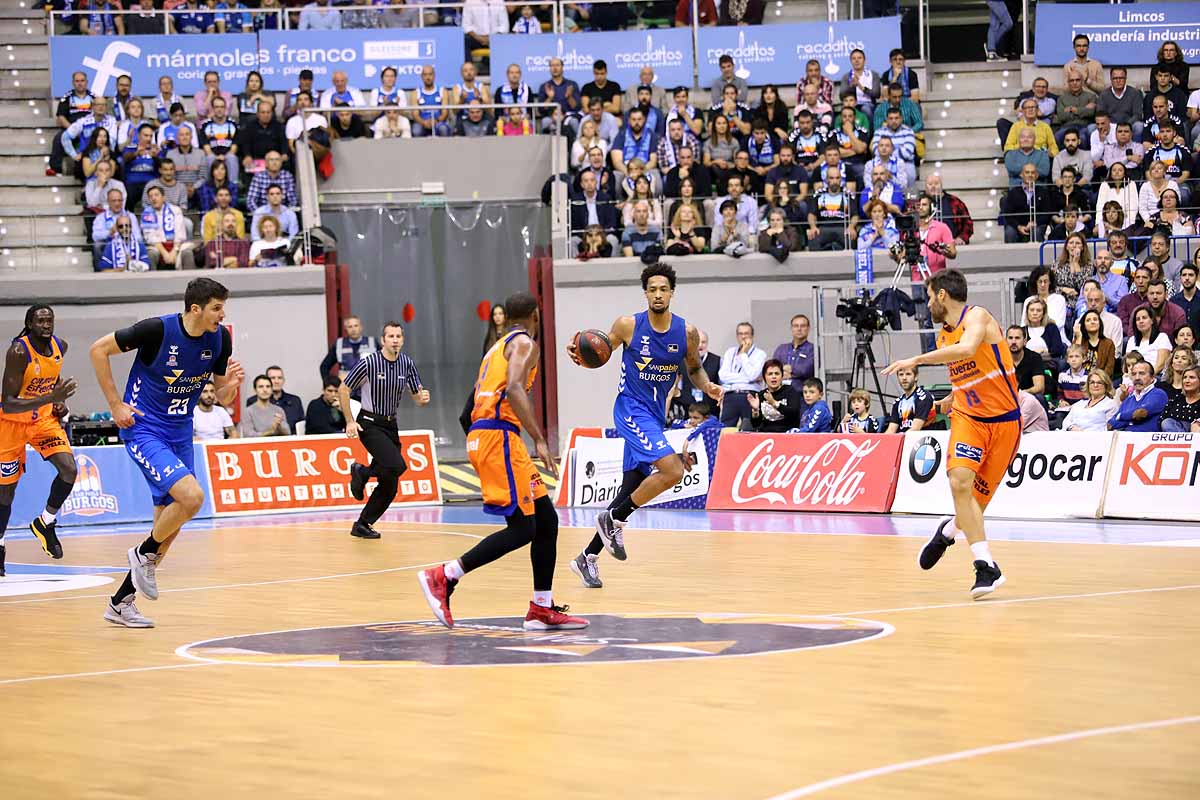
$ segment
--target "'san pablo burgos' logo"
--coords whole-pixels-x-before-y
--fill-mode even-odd
[[[109,95],[107,89],[109,81],[130,76],[130,72],[117,66],[118,57],[127,56],[136,59],[140,58],[142,52],[141,48],[127,41],[113,41],[107,45],[104,51],[98,60],[89,56],[82,59],[80,64],[83,68],[95,70],[90,89],[96,95]]]
[[[78,476],[73,490],[64,503],[60,512],[63,515],[76,515],[86,517],[96,516],[105,513],[118,513],[119,509],[117,498],[103,491],[99,466],[89,455],[77,455],[76,460]]]
[[[719,47],[706,49],[705,56],[709,65],[717,66],[722,55],[730,55],[737,66],[735,76],[747,81],[753,73],[746,65],[757,64],[773,64],[776,59],[776,50],[773,46],[761,43],[757,38],[752,38],[748,41],[745,31],[739,31],[737,47],[732,49]]]
[[[614,53],[613,62],[619,68],[639,69],[648,66],[655,69],[676,68],[683,65],[685,56],[684,51],[673,49],[664,43],[656,47],[653,35],[648,32],[645,38],[645,47],[641,50],[620,50]]]
[[[862,486],[866,474],[858,465],[878,447],[878,441],[865,441],[858,443],[848,439],[830,439],[811,455],[772,456],[775,443],[774,438],[764,440],[749,453],[739,467],[734,478],[731,495],[734,502],[743,504],[764,499],[772,504],[786,504],[790,501],[779,490],[790,491],[792,504],[812,503],[833,506],[847,506],[866,491]]]

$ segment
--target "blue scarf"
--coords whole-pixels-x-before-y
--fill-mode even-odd
[[[752,135],[747,144],[747,148],[753,162],[761,166],[768,166],[772,164],[774,159],[774,151],[772,141],[769,134],[760,147]]]
[[[155,229],[161,230],[165,241],[173,242],[175,238],[176,219],[170,203],[164,203],[161,214],[161,224],[155,211],[152,206],[147,204],[142,214],[142,230]]]
[[[626,165],[634,158],[639,158],[648,165],[651,152],[652,132],[648,122],[642,132],[641,139],[635,139],[631,130],[626,129],[622,154]]]
[[[181,102],[180,98],[176,95],[172,94],[168,102],[164,103],[160,93],[156,98],[155,103],[156,116],[160,124],[165,124],[169,122],[170,117],[169,110],[170,106]]]

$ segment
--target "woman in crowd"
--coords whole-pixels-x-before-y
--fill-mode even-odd
[[[1119,405],[1114,398],[1113,386],[1109,373],[1094,367],[1088,373],[1086,384],[1086,397],[1072,405],[1062,424],[1062,431],[1106,431],[1108,420],[1116,411]]]
[[[1058,292],[1054,273],[1048,266],[1040,265],[1032,270],[1030,276],[1027,280],[1027,284],[1030,294],[1024,302],[1026,306],[1035,298],[1039,298],[1046,302],[1048,318],[1057,324],[1060,330],[1066,330],[1067,304],[1063,295]],[[1022,317],[1025,317],[1025,305],[1022,309]]]
[[[680,256],[706,252],[709,232],[706,228],[702,228],[695,207],[687,204],[677,205],[669,227],[664,248],[665,253],[672,256]]]
[[[1036,352],[1045,359],[1061,359],[1065,355],[1066,347],[1059,327],[1051,320],[1047,318],[1047,303],[1038,297],[1026,304],[1023,323],[1026,328],[1028,339],[1026,346],[1029,350]]]
[[[1189,79],[1190,67],[1183,57],[1182,52],[1177,42],[1173,40],[1165,40],[1157,52],[1157,64],[1151,70],[1151,76],[1158,68],[1165,68],[1171,72],[1173,85],[1186,93],[1189,88]]]
[[[869,221],[860,229],[857,244],[858,249],[866,249],[877,248],[890,251],[892,247],[899,243],[899,235],[893,218],[888,212],[885,204],[879,199],[870,200],[865,209]]]
[[[1058,290],[1070,304],[1077,299],[1084,282],[1091,277],[1094,271],[1086,239],[1082,233],[1071,233],[1067,237],[1054,270],[1053,277]]]
[[[599,136],[597,125],[592,117],[586,116],[581,123],[579,134],[572,146],[571,153],[571,166],[574,171],[578,171],[589,163],[589,151],[594,147],[600,148],[606,156],[610,147],[610,143]]]
[[[1100,214],[1097,221],[1097,238],[1106,239],[1109,234],[1116,232],[1124,232],[1128,236],[1139,231],[1131,230],[1137,226],[1125,226],[1126,216],[1121,204],[1114,200],[1110,200],[1102,205]]]
[[[722,115],[716,115],[710,126],[710,136],[703,153],[703,164],[711,170],[714,186],[723,193],[729,173],[733,166],[735,155],[740,146],[739,141],[732,133],[729,121]]]
[[[1153,367],[1153,372],[1156,376],[1162,371],[1172,350],[1168,337],[1159,331],[1158,326],[1148,307],[1143,306],[1134,311],[1132,322],[1133,334],[1126,339],[1125,352],[1126,356],[1136,352]]]
[[[1110,376],[1114,373],[1116,365],[1116,356],[1115,343],[1104,335],[1102,318],[1097,310],[1087,310],[1079,322],[1079,331],[1074,343],[1086,348],[1085,366],[1090,369],[1100,369]]]
[[[277,30],[284,27],[280,18],[282,7],[280,0],[261,0],[258,9],[252,12],[254,31],[269,30]]]
[[[507,329],[507,320],[505,308],[502,304],[496,304],[492,306],[487,327],[487,332],[483,346],[483,354],[486,354],[497,341],[504,336]]]
[[[371,106],[407,106],[407,93],[401,88],[396,86],[397,76],[397,70],[390,66],[384,68],[380,74],[380,86],[372,89],[368,101]]]
[[[144,125],[153,125],[151,121],[145,118],[144,103],[140,98],[132,97],[126,105],[126,117],[118,124],[117,151],[122,150],[132,141],[136,141],[138,130]]]
[[[1169,398],[1176,396],[1182,391],[1182,374],[1186,369],[1196,366],[1197,362],[1195,354],[1190,347],[1177,345],[1172,351],[1157,385],[1166,392]]]
[[[776,183],[770,204],[770,208],[779,208],[783,210],[788,224],[796,226],[801,239],[806,241],[806,229],[807,215],[804,203],[792,192],[790,181],[783,180]]]
[[[788,225],[784,211],[779,208],[773,208],[768,212],[767,221],[767,227],[759,233],[758,242],[758,252],[771,253],[781,262],[786,258],[789,253],[801,250],[803,246],[799,233],[795,225]]]
[[[236,182],[229,180],[227,164],[223,159],[216,159],[210,164],[208,179],[201,184],[197,191],[198,202],[202,212],[207,212],[216,206],[216,193],[221,188],[227,188],[231,194],[231,204],[236,207],[238,200],[238,186]]]
[[[264,92],[262,75],[257,71],[252,70],[247,75],[243,91],[235,95],[236,121],[239,127],[251,125],[255,120],[258,104],[262,100],[273,100],[272,96]]]
[[[1172,280],[1166,277],[1161,264],[1156,258],[1147,258],[1143,263],[1150,271],[1150,281],[1162,280],[1166,289],[1166,297],[1171,298],[1175,293],[1176,288]]]
[[[1175,345],[1178,347],[1186,347],[1192,350],[1196,357],[1198,363],[1200,363],[1200,348],[1197,347],[1197,340],[1195,331],[1189,325],[1184,325],[1177,329],[1175,335]]]
[[[635,181],[633,194],[623,206],[622,213],[624,226],[633,225],[633,209],[641,199],[646,201],[650,210],[649,224],[656,226],[661,230],[663,226],[663,209],[661,201],[656,198],[652,191],[650,178],[642,174]]]
[[[97,126],[93,131],[90,138],[82,152],[82,156],[78,164],[78,177],[84,181],[92,177],[97,163],[102,160],[113,160],[112,144],[108,128]]]
[[[790,127],[788,107],[779,96],[777,87],[773,84],[768,84],[763,87],[761,94],[761,102],[753,110],[751,122],[759,118],[767,122],[769,134],[781,141],[786,141]]]
[[[411,122],[397,109],[388,109],[373,122],[372,129],[374,139],[399,138],[412,139]]]
[[[764,364],[762,374],[765,388],[757,392],[751,392],[748,397],[752,412],[751,421],[755,431],[766,433],[783,433],[798,426],[803,404],[800,394],[791,387],[783,383],[783,365],[778,359],[769,359]]]
[[[1161,418],[1161,429],[1166,432],[1181,432],[1200,433],[1200,367],[1192,366],[1182,372],[1182,391],[1168,401]]]
[[[172,78],[168,76],[161,76],[158,83],[159,92],[154,99],[156,126],[165,124],[170,121],[170,108],[177,103],[182,104],[182,100],[174,91]]]
[[[1192,219],[1179,208],[1179,194],[1173,189],[1168,188],[1162,192],[1159,198],[1159,210],[1149,221],[1149,228],[1165,227],[1169,228],[1173,236],[1195,235],[1196,230]]]
[[[259,229],[260,239],[251,245],[249,266],[256,267],[281,267],[287,265],[286,252],[289,242],[287,238],[282,236],[278,220],[273,215],[267,214],[259,218]]]
[[[1116,202],[1123,212],[1123,222],[1119,227],[1115,227],[1105,219],[1101,230],[1099,220],[1097,234],[1102,239],[1115,230],[1125,230],[1127,233],[1136,226],[1138,219],[1138,208],[1139,188],[1135,182],[1126,178],[1126,168],[1123,162],[1115,162],[1109,169],[1106,179],[1101,185],[1096,206],[1105,211],[1109,202]]]
[[[679,189],[680,197],[671,203],[667,211],[667,219],[675,220],[681,207],[687,205],[693,208],[699,225],[703,226],[709,217],[709,201],[697,198],[695,194],[695,184],[692,178],[688,177],[680,180]]]
[[[595,258],[610,258],[613,253],[613,247],[601,226],[596,223],[587,227],[579,241],[577,259],[582,260],[589,260]]]
[[[1147,169],[1147,180],[1143,183],[1139,193],[1139,200],[1138,211],[1143,221],[1148,222],[1158,211],[1161,194],[1168,189],[1174,189],[1178,197],[1179,186],[1175,181],[1167,177],[1166,165],[1161,161],[1154,161]]]

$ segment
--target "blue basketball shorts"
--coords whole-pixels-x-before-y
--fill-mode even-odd
[[[644,412],[618,407],[614,407],[614,423],[617,433],[624,441],[623,471],[638,470],[649,474],[651,465],[666,456],[674,455],[675,451],[667,441],[663,422]]]
[[[171,488],[181,479],[194,474],[194,451],[191,439],[173,441],[149,431],[138,432],[136,424],[133,429],[124,433],[123,442],[128,453],[139,468],[151,491],[153,506],[168,506],[173,500],[169,493]]]

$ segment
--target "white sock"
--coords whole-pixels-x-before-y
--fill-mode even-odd
[[[51,513],[47,510],[43,510],[40,516],[43,522],[47,525],[54,523],[56,519],[56,515]]]
[[[534,591],[532,599],[534,604],[546,608],[550,608],[552,605],[552,591]]]
[[[962,530],[957,526],[955,517],[951,517],[949,521],[943,530],[943,535],[951,539],[955,539],[961,536],[965,536]]]
[[[981,560],[985,562],[990,566],[996,566],[990,554],[988,542],[985,540],[970,545],[971,549],[974,556],[975,560]]]
[[[452,580],[459,580],[463,577],[465,573],[459,561],[456,558],[454,561],[448,562],[444,565],[444,569],[447,579]]]

